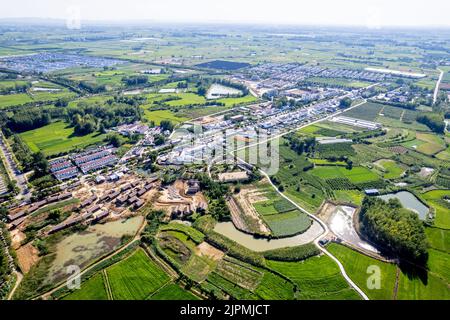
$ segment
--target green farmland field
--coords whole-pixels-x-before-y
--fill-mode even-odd
[[[179,117],[173,112],[169,110],[162,110],[150,111],[146,108],[144,111],[144,118],[148,120],[149,121],[154,121],[156,125],[159,125],[161,121],[165,120],[169,120],[176,124],[179,123],[186,121],[188,118]]]
[[[354,184],[361,183],[378,180],[379,178],[375,173],[363,167],[355,167],[350,170],[343,167],[335,166],[316,166],[312,172],[312,174],[320,178],[324,179],[345,178],[349,179]]]
[[[23,93],[23,94],[0,95],[0,109],[11,106],[24,104],[27,103],[35,101],[27,94]]]
[[[434,208],[436,214],[435,221],[435,226],[441,228],[446,229],[450,229],[450,205],[444,198],[445,196],[450,197],[450,190],[433,190],[421,195],[421,196],[427,203],[429,205]]]
[[[169,276],[146,255],[143,250],[139,249],[131,256],[107,269],[107,273],[113,297],[116,300],[141,300],[145,299],[165,284],[170,281]]]
[[[68,152],[77,148],[83,148],[89,145],[96,144],[102,142],[106,136],[97,132],[83,136],[74,136],[74,129],[64,122],[56,122],[43,127],[21,133],[20,136],[33,152],[42,151],[48,156],[64,152]]]
[[[359,295],[353,290],[349,286],[342,276],[338,267],[335,262],[331,260],[328,256],[324,255],[317,257],[313,257],[303,261],[295,262],[267,261],[268,266],[272,269],[286,276],[299,286],[300,291],[299,298],[305,300],[325,299],[329,300],[336,299],[360,299]]]
[[[256,210],[269,227],[275,237],[285,237],[304,232],[310,227],[311,221],[309,217],[295,207],[295,206],[285,199],[279,196],[277,192],[269,185],[263,185],[259,187],[260,191],[264,192],[264,196],[267,200],[254,203],[253,205]]]
[[[332,244],[328,246],[329,251],[339,259],[343,264],[348,274],[355,283],[372,299],[393,299],[397,268],[394,264],[385,263],[363,255],[342,245]],[[429,263],[430,272],[428,272],[425,279],[409,275],[401,271],[399,272],[398,289],[396,299],[449,299],[450,295],[448,288],[449,283],[442,279],[448,276],[448,268],[442,268],[443,259],[438,256],[433,256],[434,252],[431,252]],[[380,267],[381,277],[381,289],[367,289],[367,279],[369,275],[366,268],[373,265]],[[440,273],[436,274],[436,270]]]
[[[82,284],[80,289],[75,291],[68,295],[63,298],[63,300],[108,300],[108,297],[103,278],[102,274],[99,273],[94,276]]]
[[[379,165],[384,169],[383,176],[383,178],[388,179],[395,179],[401,177],[401,176],[405,171],[402,167],[392,160],[381,160],[376,163]]]
[[[149,297],[148,300],[199,300],[199,298],[191,293],[192,292],[187,291],[176,284],[168,284]]]

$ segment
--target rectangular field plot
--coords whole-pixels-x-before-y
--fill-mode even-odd
[[[366,168],[362,167],[355,167],[350,170],[343,167],[335,166],[321,166],[313,169],[312,174],[320,178],[324,179],[347,178],[351,182],[356,184],[361,183],[369,182],[378,180],[379,178],[375,173]]]
[[[378,116],[379,116],[380,112],[384,106],[384,105],[377,103],[367,102],[367,103],[348,111],[343,114],[344,116],[370,121],[375,121]]]
[[[41,151],[45,153],[47,156],[70,151],[76,148],[83,148],[90,145],[102,142],[106,135],[97,132],[83,136],[78,136],[74,135],[74,128],[69,126],[66,122],[55,122],[40,128],[21,133],[20,136],[33,152]]]
[[[113,266],[107,269],[107,273],[112,293],[114,300],[141,300],[145,299],[164,285],[170,280],[169,276],[146,255],[143,250],[139,249],[129,257]]]
[[[63,298],[63,300],[108,300],[107,292],[105,286],[103,277],[101,273],[99,273],[94,276],[82,284],[80,289],[73,292]]]

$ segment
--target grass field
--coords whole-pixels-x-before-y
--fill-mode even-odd
[[[173,112],[169,110],[163,110],[149,111],[148,109],[144,109],[144,118],[148,120],[149,121],[154,121],[156,125],[159,125],[161,121],[165,120],[169,120],[174,123],[176,124],[189,120],[188,118],[180,117],[178,116]]]
[[[107,273],[113,297],[116,300],[141,300],[145,299],[164,285],[170,281],[169,276],[158,266],[152,261],[148,257],[143,250],[139,249],[126,259],[107,269]]]
[[[395,179],[401,177],[402,175],[405,171],[398,163],[392,160],[388,160],[384,159],[379,161],[376,164],[383,168],[383,178],[386,179]]]
[[[421,133],[417,132],[416,135],[416,139],[403,143],[402,145],[427,155],[433,155],[445,150],[446,148],[445,142],[438,136],[434,134]]]
[[[63,300],[108,300],[108,297],[103,278],[102,274],[100,272],[82,284],[80,289],[73,292],[63,298]]]
[[[43,127],[21,133],[20,136],[33,152],[42,151],[48,156],[64,152],[68,152],[77,148],[84,148],[89,145],[96,144],[102,142],[106,135],[99,134],[98,132],[82,136],[74,136],[74,129],[64,122],[55,122]]]
[[[324,299],[328,300],[343,299],[360,299],[359,295],[350,287],[342,276],[338,267],[335,262],[331,260],[327,255],[310,258],[304,261],[294,262],[267,261],[268,266],[272,269],[284,275],[297,284],[300,290],[299,297],[302,300],[307,300]]]

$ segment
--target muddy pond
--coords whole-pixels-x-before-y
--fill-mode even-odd
[[[49,281],[60,281],[67,277],[67,267],[70,265],[77,265],[82,269],[97,259],[109,253],[121,245],[121,240],[123,236],[134,236],[142,224],[143,220],[143,216],[137,216],[132,218],[110,222],[103,224],[99,224],[89,227],[87,230],[73,234],[63,239],[56,246],[56,255],[48,274]]]

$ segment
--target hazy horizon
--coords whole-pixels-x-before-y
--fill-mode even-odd
[[[324,0],[318,0],[314,2],[283,0],[271,1],[267,0],[249,1],[230,0],[223,2],[213,2],[206,0],[194,0],[186,1],[180,0],[158,1],[132,0],[127,1],[109,0],[76,0],[63,3],[57,0],[42,0],[38,2],[30,0],[18,0],[13,3],[4,4],[0,13],[0,19],[60,19],[67,20],[74,19],[89,22],[120,22],[187,23],[252,24],[348,26],[364,26],[371,29],[376,29],[390,27],[450,27],[450,20],[447,15],[450,10],[450,1],[438,0],[430,0],[426,2],[415,0],[409,1],[371,0],[367,1],[347,0],[340,1]]]

